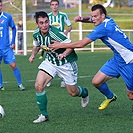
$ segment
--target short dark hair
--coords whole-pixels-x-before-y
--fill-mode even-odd
[[[2,1],[3,0],[0,0],[0,4]]]
[[[50,6],[52,2],[57,2],[59,6],[59,0],[51,0],[50,2]]]
[[[36,21],[37,24],[38,22],[38,18],[41,18],[39,17],[43,18],[47,17],[49,20],[49,18],[46,12],[42,11],[38,11],[40,12],[36,12],[34,16],[34,17]]]
[[[101,14],[105,14],[106,17],[107,13],[107,12],[104,6],[100,4],[95,4],[97,5],[92,6],[91,11],[95,11],[95,10],[99,9]]]

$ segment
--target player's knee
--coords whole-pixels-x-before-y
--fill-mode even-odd
[[[15,62],[11,64],[10,63],[10,67],[13,69],[11,70],[15,70],[17,67]]]
[[[71,96],[73,97],[78,96],[74,93],[72,93]]]
[[[131,100],[133,100],[133,93],[132,95],[128,95],[128,98]]]
[[[94,79],[93,78],[92,83],[95,87],[98,87],[99,85],[99,83]]]
[[[75,95],[77,94],[73,92],[69,92],[67,93],[73,97],[77,96]]]
[[[129,99],[132,100],[133,100],[133,91],[131,91],[127,90],[127,94]]]
[[[37,83],[35,83],[35,86],[36,92],[43,92],[44,88]]]

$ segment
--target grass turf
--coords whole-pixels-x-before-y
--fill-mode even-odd
[[[117,101],[110,104],[108,108],[102,111],[98,111],[98,107],[103,100],[104,100],[104,96],[90,83],[92,79],[95,74],[106,61],[108,59],[113,56],[111,52],[77,52],[79,59],[77,62],[79,70],[79,75],[78,84],[83,86],[89,88],[89,92],[90,100],[89,104],[87,108],[82,108],[80,104],[80,97],[72,97],[67,94],[67,90],[60,88],[60,80],[57,76],[52,82],[52,86],[46,89],[47,93],[48,101],[48,105],[49,121],[45,123],[33,124],[32,121],[37,118],[40,113],[36,103],[36,100],[34,86],[35,78],[38,71],[37,67],[42,60],[38,60],[39,55],[35,58],[35,62],[31,65],[28,60],[29,56],[16,56],[17,60],[17,64],[21,72],[24,86],[26,87],[26,91],[22,92],[18,90],[15,79],[9,66],[2,64],[3,79],[5,87],[5,91],[0,91],[0,104],[4,107],[5,111],[5,115],[4,119],[0,119],[0,133],[62,133],[122,133],[133,133],[133,105],[132,101],[128,100],[126,93],[125,85],[122,78],[109,80],[108,84],[111,89],[118,97]]]

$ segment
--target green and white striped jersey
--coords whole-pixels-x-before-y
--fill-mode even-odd
[[[71,42],[71,40],[67,38],[67,36],[57,28],[53,26],[50,26],[48,34],[46,36],[42,36],[40,32],[39,28],[36,29],[33,34],[33,45],[36,46],[40,46],[44,45],[48,47],[50,43],[51,44],[53,43],[52,40],[59,41],[57,42],[67,43]],[[47,52],[46,54],[46,58],[53,64],[59,66],[69,62],[77,61],[78,58],[77,55],[74,50],[67,56],[61,60],[60,61],[57,57],[57,55],[62,53],[66,50],[64,49],[59,49],[53,52]]]
[[[69,19],[67,14],[62,12],[58,12],[58,13],[55,17],[52,13],[51,11],[48,15],[49,17],[50,25],[52,25],[58,28],[63,32],[64,32],[65,23],[68,27],[71,26],[71,23]]]

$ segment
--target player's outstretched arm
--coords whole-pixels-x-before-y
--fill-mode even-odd
[[[29,62],[32,62],[30,63],[34,62],[34,59],[36,55],[40,49],[40,47],[34,46],[32,50],[31,56],[29,58]]]
[[[74,42],[69,43],[65,43],[55,42],[54,40],[54,43],[49,45],[49,48],[53,51],[54,51],[60,48],[82,48],[86,46],[87,45],[93,41],[91,40],[90,39],[85,37],[83,40],[81,40]]]
[[[74,21],[77,22],[92,23],[91,18],[92,17],[86,16],[76,16],[75,18],[74,16]]]

